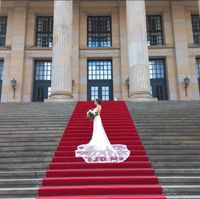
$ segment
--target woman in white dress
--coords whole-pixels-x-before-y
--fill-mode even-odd
[[[128,150],[126,145],[116,144],[112,145],[109,140],[104,129],[101,119],[100,114],[102,109],[101,104],[101,100],[96,98],[95,102],[96,108],[93,110],[97,112],[97,114],[94,118],[93,123],[93,132],[91,140],[87,144],[83,144],[78,146],[76,151],[75,152],[75,156],[77,157],[81,157],[88,163],[95,163],[100,162],[104,163],[113,162],[123,162],[129,157],[130,153],[130,151]]]

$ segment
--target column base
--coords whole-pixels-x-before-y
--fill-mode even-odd
[[[129,101],[157,101],[157,98],[153,98],[150,92],[132,92],[129,96],[128,102]]]
[[[68,92],[53,92],[50,96],[50,98],[45,100],[45,102],[61,102],[74,101],[72,94]]]

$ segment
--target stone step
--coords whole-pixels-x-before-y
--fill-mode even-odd
[[[156,131],[148,132],[144,129],[142,130],[140,130],[140,137],[146,138],[144,137],[149,136],[151,136],[149,137],[156,136],[160,137],[165,136],[188,136],[188,131],[177,131],[173,132],[169,131],[165,132],[161,131]],[[199,134],[199,130],[197,130],[195,131],[189,132],[190,134],[189,138],[190,137],[191,139],[191,136],[198,136]]]
[[[51,161],[51,157],[46,156],[46,157],[41,155],[39,156],[22,156],[24,157],[15,156],[15,158],[11,157],[3,158],[1,156],[0,161],[0,168],[5,165],[7,164],[8,165],[12,163],[15,164],[21,164],[19,163],[25,164],[23,163],[27,164],[30,163],[30,164],[34,162],[34,163],[38,163],[49,162]]]
[[[46,173],[46,170],[38,169],[40,170],[36,170],[22,171],[12,171],[14,170],[9,171],[5,172],[7,171],[2,172],[1,170],[0,174],[0,179],[14,179],[12,178],[19,179],[37,179],[35,178],[39,179],[44,177]]]
[[[184,128],[186,129],[181,129],[177,128],[171,129],[170,130],[166,128],[164,129],[154,129],[146,127],[144,127],[138,128],[136,124],[137,131],[138,130],[140,133],[141,131],[141,134],[145,132],[146,133],[154,133],[154,136],[156,132],[161,133],[159,132],[163,132],[163,134],[170,133],[182,133],[180,132],[187,133],[198,133],[199,131],[198,127],[197,129],[190,129],[190,128],[188,129]]]
[[[3,188],[22,188],[35,187],[37,188],[41,186],[42,182],[42,178],[31,178],[27,179],[23,178],[25,179],[1,179],[0,182],[0,189]]]
[[[6,171],[24,171],[39,170],[45,170],[47,169],[50,162],[51,161],[45,161],[41,162],[34,162],[26,164],[24,163],[15,163],[14,165],[12,164],[3,164],[5,165],[1,164],[0,166],[0,170],[1,172]]]
[[[55,134],[55,129],[41,130],[43,129],[36,130],[32,131],[34,130],[28,130],[22,129],[20,130],[11,130],[1,131],[0,134],[2,136],[18,136],[19,134],[19,138],[21,136],[30,136],[30,134],[35,135],[46,135],[44,136],[51,135],[49,136],[53,135],[55,136],[58,134]],[[62,131],[64,134],[64,128],[60,128],[59,131]]]
[[[164,155],[162,156],[167,155],[189,155],[191,156],[196,155],[200,155],[200,150],[196,150],[190,149],[192,150],[185,148],[187,149],[175,150],[158,150],[160,151],[151,149],[148,150],[148,155],[155,155],[153,156]]]
[[[161,136],[157,135],[151,136],[153,135],[140,135],[140,139],[141,138],[144,140],[154,141],[162,139],[163,140],[171,140],[169,141],[178,140],[195,140],[193,139],[198,140],[200,140],[200,137],[197,135],[193,135],[192,138],[190,134],[190,136],[188,135],[189,136],[179,135],[180,136],[176,135],[165,135]]]
[[[177,185],[164,185],[163,187],[162,185],[164,193],[168,195],[184,195],[182,196],[187,195],[200,195],[200,185],[179,185],[181,186]]]
[[[7,198],[18,196],[16,197],[36,197],[37,195],[37,194],[39,187],[27,187],[25,188],[1,188],[0,191],[0,198],[8,197]]]
[[[35,145],[44,146],[57,146],[58,142],[56,141],[46,141],[48,142],[42,141],[40,141],[35,142],[18,142],[12,143],[14,142],[8,143],[1,143],[0,149],[3,147],[15,147],[19,146],[18,147],[22,146],[26,147],[24,146],[30,146],[28,147],[33,146],[37,146]]]
[[[25,179],[27,178],[24,178],[20,179],[1,179],[0,182],[0,188],[13,188],[38,187],[42,184],[42,179],[44,178],[33,178]],[[175,186],[175,185],[180,187],[186,185],[200,185],[200,177],[189,177],[183,176],[177,177],[172,176],[174,177],[159,177],[159,182],[161,183],[165,183],[165,185],[171,185]]]
[[[12,138],[12,137],[5,139],[7,138],[1,138],[0,141],[1,145],[3,143],[8,143],[9,141],[13,142],[12,141],[16,143],[25,142],[30,142],[28,143],[32,142],[30,143],[35,144],[35,142],[39,142],[44,140],[44,142],[56,142],[60,140],[60,136],[54,137],[33,137],[28,136],[26,137],[21,137],[21,138],[19,137],[15,138],[17,137]]]
[[[18,157],[22,158],[23,157],[34,157],[43,156],[41,157],[49,156],[53,155],[55,151],[52,149],[53,150],[41,151],[40,150],[38,151],[13,151],[5,152],[1,152],[1,155],[0,159],[3,158],[7,157],[11,158]]]
[[[188,162],[192,161],[192,162],[196,161],[200,161],[200,156],[196,155],[198,156],[194,155],[193,157],[190,153],[190,155],[165,155],[161,154],[163,155],[158,155],[151,157],[151,160],[155,162],[157,161],[162,162],[164,160],[168,160],[169,162],[172,161],[177,161],[177,163],[182,162]]]
[[[55,134],[55,131],[54,131],[50,133],[49,132],[43,133],[37,133],[36,135],[35,130],[34,132],[26,133],[15,134],[13,135],[12,133],[6,134],[6,133],[4,134],[0,133],[1,138],[1,142],[3,140],[12,139],[10,140],[15,139],[23,139],[28,137],[30,138],[34,138],[32,139],[37,138],[43,139],[47,138],[47,134],[48,134],[48,138],[52,138],[56,139],[60,138],[60,135],[59,134]],[[64,134],[64,129],[63,132]]]
[[[159,177],[159,182],[164,184],[167,185],[195,185],[193,184],[197,185],[200,185],[200,176],[191,177],[190,175],[190,177],[186,176],[166,176],[162,177]]]
[[[194,177],[199,176],[200,170],[199,168],[183,168],[185,169],[181,168],[157,168],[155,171],[157,176],[161,177],[170,176],[181,176]]]
[[[179,161],[167,161],[167,159],[162,161],[158,161],[152,160],[152,157],[149,158],[152,164],[154,169],[167,168],[165,169],[175,168],[177,169],[178,168],[182,169],[187,168],[197,169],[200,168],[200,162],[198,161],[183,161],[177,162]]]
[[[52,145],[40,146],[36,145],[30,146],[31,145],[23,146],[25,145],[21,146],[17,146],[3,147],[0,146],[0,151],[4,153],[7,152],[15,152],[20,151],[24,152],[25,151],[29,152],[36,151],[55,151],[55,150],[57,146],[56,144]]]
[[[197,196],[191,195],[193,196],[189,195],[181,195],[183,196],[179,195],[166,195],[167,199],[199,199],[200,197],[200,195],[195,195]]]
[[[153,150],[158,149],[158,150],[162,149],[177,150],[183,150],[181,149],[186,150],[184,149],[195,150],[193,149],[198,150],[200,149],[200,147],[197,143],[197,145],[190,144],[178,145],[175,144],[171,145],[173,144],[169,145],[165,144],[166,145],[161,144],[153,143],[150,144],[142,140],[143,144],[145,145],[145,149],[147,149],[147,151],[153,149]]]
[[[51,156],[55,155],[54,154],[54,151],[52,151],[50,156],[49,153],[45,154],[47,153],[42,153],[42,151],[39,155],[35,155],[35,156],[30,153],[29,156],[27,153],[27,156],[12,155],[12,156],[1,157],[0,160],[1,165],[0,167],[3,166],[11,164],[24,164],[22,163],[28,164],[32,163],[34,161],[36,163],[41,162],[41,163],[45,162],[49,162],[51,160]],[[32,158],[32,162],[31,160]]]

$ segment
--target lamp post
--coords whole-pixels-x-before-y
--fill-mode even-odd
[[[184,79],[185,90],[185,94],[187,97],[187,89],[189,85],[190,81],[189,77],[186,76]]]
[[[11,86],[13,89],[13,99],[15,99],[15,94],[17,82],[14,77],[11,81]]]
[[[129,88],[130,82],[128,77],[126,80],[126,82],[128,93],[128,97],[129,95]]]
[[[74,86],[75,82],[72,78],[72,89]]]

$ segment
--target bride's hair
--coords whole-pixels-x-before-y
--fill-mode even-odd
[[[100,106],[102,101],[101,99],[96,99],[96,101]]]

